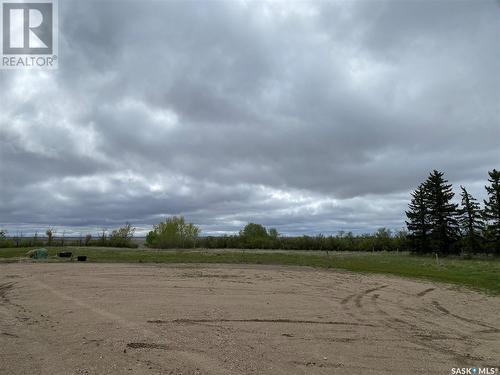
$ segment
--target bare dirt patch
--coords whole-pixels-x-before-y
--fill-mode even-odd
[[[331,374],[360,373],[383,374],[448,374],[452,367],[476,366],[497,367],[500,363],[500,298],[441,284],[413,281],[392,277],[294,267],[229,265],[178,265],[70,264],[1,264],[0,272],[0,374]]]

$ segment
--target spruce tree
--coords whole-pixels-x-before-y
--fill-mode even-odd
[[[443,178],[444,173],[434,170],[429,176],[425,183],[426,197],[426,204],[429,214],[431,229],[430,237],[432,249],[441,254],[446,255],[450,254],[453,243],[458,239],[459,235],[458,224],[456,218],[458,205],[450,202],[454,196],[451,184],[447,184],[448,181]]]
[[[464,236],[464,250],[468,253],[478,253],[481,249],[481,234],[484,229],[484,222],[482,218],[482,211],[479,204],[475,198],[467,192],[467,190],[461,185],[461,207],[458,211],[459,215],[458,221],[461,230]]]
[[[487,235],[489,240],[496,255],[500,255],[500,171],[494,169],[488,172],[489,176],[488,182],[490,182],[490,186],[485,186],[488,195],[488,199],[484,201],[484,217],[487,221]]]
[[[415,191],[411,193],[412,197],[409,207],[409,211],[406,211],[406,215],[409,221],[405,221],[408,228],[411,247],[413,251],[422,254],[430,251],[429,246],[429,233],[430,229],[429,220],[429,213],[426,204],[426,189],[424,184],[421,184]]]

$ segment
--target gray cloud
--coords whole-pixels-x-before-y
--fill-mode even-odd
[[[285,233],[330,233],[340,230],[369,231],[381,226],[401,228],[409,192],[434,168],[444,170],[453,184],[466,184],[481,198],[487,171],[500,166],[500,101],[499,48],[495,48],[500,30],[497,1],[407,2],[390,1],[270,3],[258,2],[60,1],[60,70],[53,72],[4,71],[0,73],[0,225],[14,231],[18,228],[42,228],[49,225],[84,229],[113,227],[129,221],[144,229],[167,215],[180,214],[201,225],[206,234],[237,230],[248,220],[275,226]]]

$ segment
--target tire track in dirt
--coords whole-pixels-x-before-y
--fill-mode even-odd
[[[341,300],[341,304],[348,315],[359,321],[363,322],[377,320],[385,327],[397,332],[399,337],[404,334],[407,340],[424,347],[453,357],[457,363],[465,365],[468,364],[467,360],[483,361],[484,358],[471,355],[467,353],[461,353],[433,340],[452,339],[456,338],[441,333],[442,327],[436,323],[437,329],[424,329],[424,322],[416,309],[411,311],[415,319],[415,322],[410,322],[383,309],[378,302],[380,293],[372,294],[368,303],[366,299],[373,292],[385,289],[389,285],[382,285],[377,287],[366,289],[360,293],[352,294]],[[429,288],[417,294],[418,297],[422,297],[436,288]],[[459,340],[470,341],[468,337],[464,335],[460,335]],[[418,326],[418,322],[422,322],[422,326]],[[359,317],[362,310],[363,318]],[[413,297],[409,293],[408,298]],[[402,309],[401,312],[406,311]]]
[[[362,299],[367,295],[375,291],[377,291],[387,287],[387,285],[384,285],[377,287],[369,289],[368,289],[357,295],[356,294],[355,301],[356,307],[358,307],[360,309],[362,309]]]
[[[1,332],[2,335],[9,337],[15,338],[19,338],[19,336],[15,334],[13,334],[6,332]]]
[[[433,334],[424,336],[421,328],[418,324],[409,322],[403,319],[399,316],[396,316],[383,309],[378,302],[380,295],[379,293],[371,294],[369,302],[370,306],[379,316],[369,316],[370,312],[366,307],[365,297],[376,291],[384,289],[387,285],[382,286],[367,289],[360,293],[350,295],[344,298],[341,303],[350,315],[359,320],[358,315],[360,311],[364,311],[364,319],[375,319],[380,322],[386,328],[397,332],[398,336],[405,335],[406,339],[413,343],[443,354],[451,356],[461,364],[467,364],[463,361],[464,355],[453,350],[429,341],[437,336]],[[482,360],[482,358],[472,357],[468,359],[478,360]],[[417,315],[415,318],[420,319]]]
[[[470,355],[469,353],[462,353],[441,343],[436,342],[436,340],[445,340],[458,339],[467,342],[472,345],[469,336],[457,334],[458,338],[447,334],[441,334],[442,327],[438,324],[433,322],[440,330],[432,329],[423,329],[424,322],[418,314],[414,314],[417,323],[413,323],[395,316],[380,307],[378,301],[380,294],[375,294],[371,297],[371,301],[376,307],[376,311],[381,314],[387,317],[384,323],[387,328],[398,331],[398,333],[405,332],[408,340],[416,344],[452,357],[461,365],[468,365],[467,360],[480,361],[484,361],[484,358]],[[429,288],[424,291],[424,295],[430,292]],[[394,323],[399,324],[399,327],[395,327]],[[417,324],[419,321],[421,324]],[[416,313],[419,311],[415,310]]]
[[[354,320],[358,322],[366,322],[366,313],[361,318],[360,313],[363,309],[363,298],[373,292],[387,287],[387,285],[383,285],[376,287],[367,289],[359,293],[351,294],[342,299],[340,303],[345,313]]]
[[[254,319],[185,319],[163,320],[147,320],[148,323],[158,324],[181,323],[226,323],[224,322],[233,323],[267,323],[300,324],[307,324],[330,325],[339,325],[358,326],[377,327],[372,324],[366,324],[353,322],[333,321],[321,321],[303,320],[281,319],[260,319],[256,318]]]
[[[0,301],[2,301],[6,303],[10,302],[7,296],[7,293],[12,289],[15,284],[14,282],[10,282],[6,283],[0,284]]]
[[[487,333],[499,333],[500,329],[485,323],[478,320],[467,318],[451,312],[440,304],[437,300],[432,300],[432,305],[438,310],[445,315],[454,317],[455,318],[464,322],[477,325],[484,328],[487,328],[487,330],[482,330],[478,332]]]
[[[131,342],[133,343],[128,343],[127,346],[128,348],[137,349],[154,349],[167,350],[171,349],[170,346],[163,344],[148,343],[142,342]]]
[[[364,290],[360,293],[351,294],[341,300],[340,303],[345,313],[354,320],[358,322],[364,322],[366,321],[365,317],[360,317],[359,313],[363,308],[363,303],[362,301],[364,297],[372,292],[385,288],[388,285],[382,285],[377,287]],[[354,309],[352,303],[354,301]]]
[[[431,292],[435,290],[435,288],[429,288],[427,289],[426,289],[418,293],[417,294],[418,297],[422,297]]]

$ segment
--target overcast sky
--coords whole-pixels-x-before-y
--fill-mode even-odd
[[[238,231],[246,222],[258,222],[287,234],[347,231],[368,232],[380,227],[402,228],[410,192],[434,169],[442,170],[457,189],[461,183],[482,199],[488,170],[500,167],[500,3],[496,1],[344,1],[340,2],[168,1],[74,1],[60,0],[59,67],[57,71],[0,71],[0,226],[10,232],[44,230],[48,227],[85,232],[104,227],[112,229],[128,221],[145,230],[169,215],[181,215],[202,227],[204,234]]]

